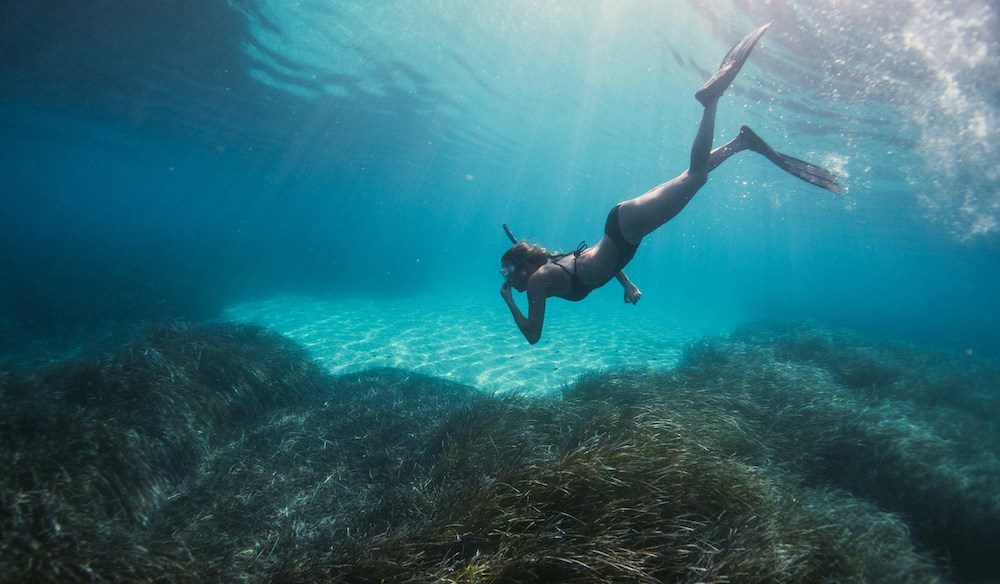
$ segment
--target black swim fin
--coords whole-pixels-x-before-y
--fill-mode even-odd
[[[782,170],[805,181],[838,194],[844,194],[834,174],[823,168],[777,151],[764,142],[752,129],[745,125],[740,128],[740,137],[747,141],[749,148],[755,152],[762,154]]]
[[[728,52],[720,64],[719,68],[712,76],[695,94],[696,99],[705,106],[710,100],[718,99],[727,89],[746,61],[761,36],[765,33],[772,23],[768,23],[759,27],[747,35]]]

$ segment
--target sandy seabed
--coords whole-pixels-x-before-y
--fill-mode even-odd
[[[533,347],[525,342],[499,298],[493,303],[475,299],[443,302],[440,295],[427,294],[388,301],[362,299],[340,300],[318,300],[306,297],[282,297],[232,306],[223,313],[226,321],[258,324],[278,332],[305,346],[319,363],[331,373],[340,374],[385,366],[405,369],[473,385],[485,390],[545,393],[575,380],[579,375],[596,369],[640,367],[661,370],[673,368],[679,361],[684,346],[706,336],[724,333],[729,327],[644,306],[624,306],[599,297],[580,304],[549,302],[543,340]]]

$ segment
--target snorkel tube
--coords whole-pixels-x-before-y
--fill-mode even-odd
[[[500,271],[501,275],[505,278],[504,288],[509,289],[510,287],[509,276],[515,271],[516,267],[514,264],[509,266],[503,266]],[[518,241],[506,224],[502,225],[504,231],[510,240],[514,245],[518,245]]]
[[[516,245],[518,241],[512,233],[508,226],[505,224],[502,225],[504,231],[512,243]]]

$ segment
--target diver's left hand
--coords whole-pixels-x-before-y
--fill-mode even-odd
[[[500,293],[503,298],[508,302],[512,301],[512,296],[511,287],[509,283],[505,282],[501,288]]]
[[[630,303],[634,305],[640,300],[642,295],[640,290],[636,286],[632,286],[625,289],[624,294],[624,299],[625,303]]]

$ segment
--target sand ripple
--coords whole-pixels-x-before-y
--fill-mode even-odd
[[[398,367],[463,382],[494,391],[518,390],[530,393],[550,391],[588,371],[611,367],[671,368],[676,364],[685,343],[722,331],[672,315],[663,315],[652,309],[595,302],[589,305],[552,302],[547,310],[545,336],[540,343],[532,347],[523,340],[502,303],[471,300],[458,301],[431,294],[390,300],[352,299],[334,300],[287,296],[233,306],[226,310],[225,320],[256,323],[275,330],[306,346],[319,362],[332,373],[346,373],[378,366]]]

